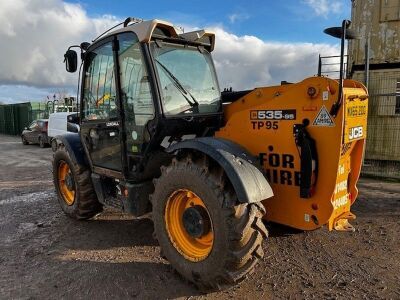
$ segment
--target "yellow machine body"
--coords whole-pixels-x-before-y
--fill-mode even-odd
[[[225,126],[217,132],[216,136],[236,142],[258,157],[274,193],[273,197],[264,201],[267,212],[265,216],[267,220],[304,230],[312,230],[327,224],[329,229],[346,230],[353,229],[346,220],[356,218],[349,210],[358,195],[356,184],[358,180],[362,162],[367,127],[368,92],[361,83],[351,80],[344,80],[343,97],[335,117],[329,114],[331,107],[338,101],[339,87],[338,81],[323,77],[311,77],[298,83],[255,89],[241,98],[224,106]],[[301,195],[300,190],[302,179],[302,149],[296,142],[296,131],[298,127],[304,128],[309,138],[313,141],[316,151],[312,165],[311,187],[307,196]]]

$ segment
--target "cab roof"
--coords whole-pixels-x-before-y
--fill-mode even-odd
[[[145,43],[149,43],[153,39],[158,39],[185,40],[194,43],[198,43],[204,46],[210,52],[214,50],[215,40],[215,35],[213,32],[206,30],[200,30],[184,33],[178,33],[176,29],[173,24],[166,21],[156,19],[143,21],[135,19],[135,24],[127,25],[122,28],[112,31],[103,37],[102,36],[101,40],[117,33],[126,32],[134,32],[137,36],[140,42]]]

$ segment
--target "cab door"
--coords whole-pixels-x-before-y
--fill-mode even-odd
[[[153,98],[149,77],[146,66],[143,50],[136,35],[132,32],[126,32],[118,35],[119,48],[118,55],[118,60],[120,72],[120,80],[122,104],[124,112],[124,126],[126,134],[126,151],[128,168],[131,175],[135,174],[145,151],[149,144],[151,137],[148,127],[149,120],[154,119],[155,113]]]
[[[114,48],[115,38],[112,37],[107,39],[94,49],[90,49],[85,55],[85,61],[83,73],[81,124],[81,138],[93,165],[95,172],[100,173],[106,173],[111,170],[112,171],[121,172],[122,168],[121,156],[120,123],[118,104],[115,72],[116,68],[114,58]]]

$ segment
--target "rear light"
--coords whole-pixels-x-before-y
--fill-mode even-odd
[[[308,87],[307,93],[310,98],[312,98],[316,96],[318,91],[317,90],[315,87]]]

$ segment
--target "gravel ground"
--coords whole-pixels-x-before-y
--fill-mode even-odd
[[[267,224],[271,237],[264,243],[265,257],[252,274],[243,283],[225,291],[203,295],[180,277],[167,262],[159,257],[159,247],[152,237],[153,225],[149,219],[135,220],[128,216],[112,210],[107,210],[93,220],[82,222],[71,220],[62,213],[57,202],[52,182],[50,159],[52,154],[50,148],[42,149],[35,145],[23,146],[19,138],[0,135],[0,299],[93,298],[138,298],[142,299],[157,298],[266,298],[320,299],[333,298],[381,299],[400,299],[400,184],[363,179],[359,184],[360,195],[353,208],[357,218],[352,224],[357,228],[354,233],[329,232],[324,228],[311,232],[300,232],[274,224]]]

